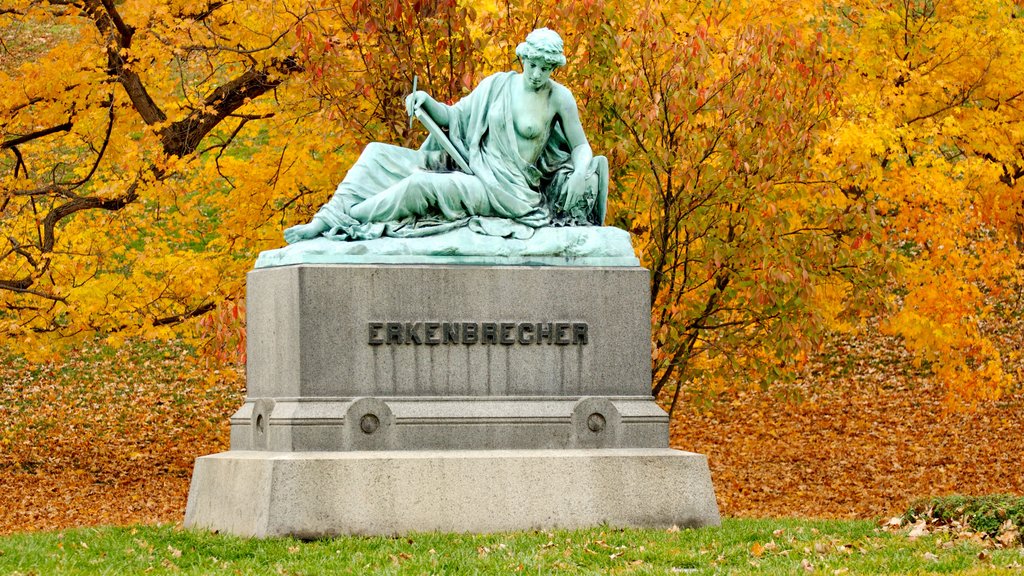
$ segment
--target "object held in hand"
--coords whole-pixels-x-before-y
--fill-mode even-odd
[[[459,148],[449,139],[447,135],[425,111],[420,106],[416,101],[414,96],[412,114],[410,117],[410,128],[412,121],[412,117],[415,116],[434,138],[445,152],[449,154],[462,171],[467,174],[473,175],[474,173],[470,167],[468,161],[468,155],[466,151]],[[413,88],[412,94],[415,95],[416,91],[417,77],[414,75]]]

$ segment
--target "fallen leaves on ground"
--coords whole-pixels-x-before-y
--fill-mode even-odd
[[[1024,476],[1021,471],[1020,437],[1024,426],[1024,389],[1011,390],[998,401],[979,404],[972,409],[949,406],[946,387],[934,380],[925,367],[917,368],[899,340],[874,331],[854,336],[833,335],[795,384],[762,390],[758,388],[719,394],[711,398],[692,392],[672,423],[672,447],[707,455],[721,511],[726,515],[763,517],[792,516],[851,518],[879,518],[902,514],[915,499],[946,494],[1024,494]],[[1024,337],[1019,331],[1014,337],[1018,350]]]
[[[944,386],[931,380],[926,369],[915,368],[898,340],[876,334],[854,337],[834,336],[795,385],[730,392],[706,399],[692,393],[672,425],[672,446],[708,455],[718,501],[724,515],[765,517],[790,516],[861,518],[886,518],[902,514],[914,499],[943,494],[1024,494],[1024,475],[1020,474],[1019,436],[1024,427],[1024,392],[1019,390],[971,411],[949,409]],[[0,370],[0,504],[0,533],[103,524],[180,522],[184,514],[192,463],[196,457],[228,449],[228,418],[244,399],[244,372],[238,367],[212,367],[177,343],[130,345],[114,352],[100,350],[100,344],[73,353],[60,362],[31,366],[5,355]],[[771,550],[769,542],[752,551],[752,560]]]
[[[995,495],[975,497],[957,496],[931,498],[914,502],[904,516],[898,519],[910,523],[907,533],[900,529],[901,524],[890,520],[883,527],[886,531],[899,533],[904,532],[910,540],[930,534],[938,534],[949,548],[957,542],[969,541],[983,548],[1011,548],[1023,543],[1019,526],[1024,523],[1024,498],[1006,495]]]
[[[242,404],[245,383],[241,370],[231,366],[212,366],[178,342],[132,342],[115,350],[96,341],[74,351],[60,361],[31,365],[16,357],[0,353],[0,489],[0,533],[104,524],[177,522],[182,519],[193,462],[199,456],[227,449],[229,432],[228,417]]]

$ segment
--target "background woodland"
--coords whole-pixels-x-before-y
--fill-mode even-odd
[[[643,263],[652,271],[654,391],[675,394],[686,380],[717,389],[739,380],[785,378],[798,370],[825,330],[856,330],[864,317],[877,317],[962,400],[995,397],[1022,376],[1007,369],[1019,352],[999,349],[995,331],[1022,311],[1024,288],[1024,195],[1016,182],[1024,173],[1022,7],[994,0],[815,3],[703,2],[460,3],[454,0],[258,1],[18,1],[3,9],[4,64],[0,79],[0,207],[0,326],[8,343],[39,359],[99,334],[115,346],[128,336],[240,339],[245,274],[258,251],[282,245],[281,228],[308,219],[369,140],[417,144],[424,132],[408,126],[401,103],[414,78],[442,100],[457,100],[488,73],[515,67],[514,47],[531,28],[549,24],[565,37],[570,65],[557,75],[576,94],[592,145],[611,161],[610,223],[633,231]]]
[[[632,231],[638,255],[652,274],[652,390],[676,418],[674,441],[702,451],[716,449],[694,429],[721,427],[728,411],[748,408],[767,391],[814,403],[826,396],[851,406],[887,406],[897,389],[899,408],[969,426],[956,411],[972,408],[1019,425],[1024,305],[1024,26],[1024,4],[1007,0],[933,0],[814,2],[580,0],[576,2],[420,0],[6,0],[0,10],[0,323],[4,363],[0,417],[13,424],[0,431],[1,469],[22,475],[75,462],[89,485],[121,486],[121,474],[98,464],[111,455],[151,472],[185,478],[193,457],[224,443],[226,416],[241,402],[245,340],[244,278],[259,251],[283,246],[282,228],[307,220],[323,204],[368,141],[416,145],[426,136],[420,126],[409,127],[402,102],[413,81],[442,101],[456,101],[491,72],[518,68],[513,49],[530,30],[547,25],[563,35],[569,64],[553,77],[574,91],[592,148],[610,161],[609,224]],[[734,504],[723,502],[725,512],[759,513],[747,480],[736,479]],[[853,365],[875,380],[865,389],[848,372]],[[182,452],[176,430],[197,442]],[[785,430],[775,423],[746,434]],[[66,376],[85,365],[92,377]]]
[[[997,334],[1007,319],[1021,314],[1024,289],[1024,195],[1016,182],[1024,174],[1022,6],[995,0],[813,3],[587,1],[575,3],[427,0],[285,1],[15,0],[0,11],[4,32],[0,78],[0,329],[9,345],[39,360],[100,334],[114,347],[128,337],[206,339],[218,353],[240,344],[245,273],[259,251],[282,245],[281,228],[305,220],[325,201],[363,146],[373,140],[417,145],[424,131],[408,126],[401,103],[414,77],[441,100],[457,100],[488,73],[516,67],[513,48],[532,28],[549,24],[565,37],[570,65],[556,76],[576,94],[592,145],[611,161],[610,223],[633,231],[642,261],[652,271],[654,391],[674,397],[684,381],[710,389],[793,376],[818,344],[823,330],[857,331],[865,317],[879,318],[881,331],[900,336],[918,363],[927,363],[958,400],[993,398],[1020,379],[1017,351],[1000,349]]]

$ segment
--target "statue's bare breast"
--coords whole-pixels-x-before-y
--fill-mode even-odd
[[[552,90],[545,90],[539,93],[529,92],[521,89],[513,90],[512,114],[514,130],[516,134],[519,151],[524,160],[532,164],[537,161],[547,142],[554,119],[556,108],[552,100]]]

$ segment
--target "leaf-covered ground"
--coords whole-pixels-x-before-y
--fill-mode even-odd
[[[944,387],[932,381],[926,369],[915,368],[897,341],[876,334],[870,337],[834,338],[797,383],[785,388],[699,395],[693,394],[673,428],[673,446],[708,455],[720,507],[729,516],[792,516],[874,518],[898,515],[916,498],[952,493],[977,494],[1024,493],[1020,441],[1024,425],[1024,391],[1010,391],[1001,401],[969,411],[949,409]],[[179,522],[183,516],[192,462],[198,456],[228,448],[228,418],[245,396],[242,370],[212,367],[179,344],[133,344],[114,351],[97,344],[78,351],[58,363],[33,366],[6,354],[0,360],[0,533],[107,524]]]
[[[952,405],[946,389],[923,367],[916,367],[899,341],[875,331],[862,336],[833,337],[796,383],[783,388],[688,397],[690,407],[672,426],[672,444],[677,448],[707,454],[721,510],[726,514],[740,516],[796,516],[868,518],[901,514],[914,499],[956,493],[974,495],[1001,493],[1024,494],[1020,440],[1024,431],[1024,389],[1009,390],[999,401],[970,407]],[[1012,360],[1007,367],[1020,378],[1024,373],[1014,352],[1024,347],[1024,321],[1007,327],[1002,343]]]
[[[32,365],[10,355],[0,354],[0,495],[0,533],[79,526],[180,520],[183,514],[192,464],[197,455],[226,450],[228,443],[228,418],[244,399],[244,377],[238,368],[211,367],[180,343],[131,343],[115,351],[97,342],[71,353],[60,362]]]

